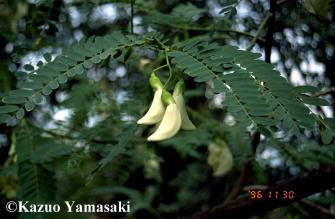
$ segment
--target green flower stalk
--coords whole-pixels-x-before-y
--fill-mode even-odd
[[[181,129],[186,130],[192,130],[196,129],[195,125],[193,124],[189,118],[188,113],[187,115],[184,99],[183,94],[185,90],[185,84],[183,80],[179,80],[175,86],[173,94],[173,97],[175,101],[180,112],[182,121],[181,125]]]

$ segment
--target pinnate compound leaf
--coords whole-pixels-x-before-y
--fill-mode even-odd
[[[125,130],[118,139],[119,139],[119,141],[117,145],[113,146],[113,147],[109,153],[103,159],[99,161],[99,169],[103,168],[117,156],[125,151],[125,147],[134,135],[135,132],[137,128],[137,124],[133,124],[128,127]]]

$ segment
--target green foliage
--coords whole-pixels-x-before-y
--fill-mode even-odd
[[[296,167],[298,167],[300,171],[306,171],[311,170],[317,168],[322,164],[324,165],[331,164],[334,162],[335,155],[334,150],[334,145],[320,145],[316,142],[311,140],[303,142],[303,143],[296,147],[292,147],[286,143],[273,139],[271,139],[264,143],[262,147],[266,148],[270,145],[279,150],[281,155],[281,159],[285,161],[287,165],[292,167],[292,163]]]
[[[228,17],[232,17],[231,16],[236,14],[236,10],[235,8],[236,6],[239,2],[239,0],[228,0],[221,2],[223,3],[223,7],[219,13],[224,15]]]
[[[93,37],[87,40],[83,40],[74,44],[66,49],[61,56],[56,57],[52,62],[48,63],[34,71],[34,68],[30,65],[26,65],[24,66],[26,70],[31,71],[24,82],[19,84],[20,85],[19,90],[11,91],[1,99],[3,103],[13,104],[17,104],[17,106],[13,105],[1,106],[0,113],[4,114],[0,119],[0,123],[6,123],[9,125],[15,125],[17,119],[22,119],[24,115],[24,108],[28,111],[32,110],[36,104],[40,103],[43,96],[47,96],[51,94],[53,90],[57,89],[59,85],[65,83],[67,79],[83,73],[84,69],[88,69],[105,59],[116,54],[120,50],[137,45],[143,44],[146,41],[141,37],[126,37],[118,32],[113,32],[115,33],[101,37]],[[14,113],[11,115],[6,113]]]
[[[276,71],[272,65],[259,60],[260,54],[240,50],[236,47],[226,45],[218,46],[199,39],[194,39],[177,44],[168,54],[172,58],[172,62],[197,82],[213,81],[213,90],[217,93],[224,93],[226,96],[224,104],[233,115],[241,127],[247,127],[251,126],[267,136],[271,136],[274,129],[270,129],[281,122],[284,131],[290,131],[299,136],[301,127],[313,130],[317,119],[322,125],[322,130],[329,130],[322,132],[323,140],[328,143],[333,139],[334,132],[321,118],[314,116],[304,104],[317,105],[329,105],[326,100],[302,94],[308,91],[313,91],[312,87],[301,87],[295,88],[290,84]],[[83,40],[66,49],[63,54],[51,62],[28,74],[26,82],[20,84],[20,89],[11,91],[2,98],[2,102],[9,105],[0,107],[1,123],[15,124],[16,119],[22,119],[25,114],[24,109],[30,112],[43,96],[50,95],[52,91],[58,88],[59,84],[66,83],[68,77],[82,74],[85,69],[89,69],[94,65],[124,49],[147,43],[144,37],[125,37],[119,31],[110,35]],[[26,70],[33,70],[33,66],[25,65]],[[40,86],[32,88],[37,82]],[[51,59],[45,55],[44,59]]]
[[[189,3],[185,5],[182,4],[172,10],[171,14],[165,14],[157,12],[153,13],[153,15],[147,16],[145,17],[145,21],[149,23],[152,23],[160,25],[177,25],[175,26],[182,25],[189,25],[193,23],[195,17],[200,15],[206,11],[202,9],[200,9],[196,7],[190,3]]]
[[[148,209],[152,208],[151,206],[154,196],[155,198],[156,192],[154,188],[149,186],[144,193],[142,193],[136,190],[127,188],[125,187],[117,187],[113,186],[115,187],[100,187],[96,189],[92,190],[93,194],[98,195],[106,194],[110,195],[121,194],[127,196],[128,200],[132,203],[134,203],[134,205],[132,205],[132,212],[135,212],[142,209]]]
[[[307,11],[318,16],[322,18],[326,18],[329,6],[329,0],[303,0],[303,5]]]
[[[17,131],[16,148],[18,167],[18,180],[20,185],[18,197],[19,200],[28,200],[32,203],[41,203],[55,201],[55,178],[53,169],[49,162],[53,159],[57,158],[72,151],[69,147],[59,146],[49,138],[50,139],[41,138],[38,131],[33,131],[24,125]],[[38,213],[32,215],[28,213],[20,214],[20,218],[53,218],[53,216],[44,214]]]
[[[125,147],[128,143],[133,136],[134,138],[134,132],[136,131],[137,125],[131,125],[130,127],[126,127],[125,130],[120,137],[119,140],[118,144],[114,146],[113,147],[109,153],[108,152],[107,156],[100,160],[97,170],[103,168],[117,156],[125,152]]]
[[[318,98],[300,94],[295,91],[294,87],[290,84],[275,70],[273,65],[264,62],[259,60],[260,54],[239,50],[238,48],[226,45],[222,47],[213,44],[209,44],[198,39],[195,39],[178,44],[176,48],[169,53],[177,67],[183,69],[185,73],[194,78],[195,82],[205,82],[211,80],[213,81],[214,91],[218,93],[224,93],[226,97],[224,104],[235,117],[241,127],[248,127],[251,125],[267,136],[271,135],[271,131],[267,128],[273,126],[282,121],[284,130],[293,132],[294,134],[299,135],[299,128],[304,127],[312,131],[316,123],[316,118],[304,104],[323,105],[328,105],[327,101]]]
[[[213,1],[215,11],[207,0],[184,4],[174,0],[165,5],[163,1],[134,1],[135,16],[129,11],[130,0],[108,1],[97,1],[61,3],[56,18],[67,19],[67,10],[78,10],[81,15],[83,11],[93,14],[104,7],[117,9],[116,28],[111,28],[106,24],[96,30],[83,22],[77,27],[71,23],[69,33],[62,23],[48,18],[45,24],[37,23],[33,19],[41,13],[30,13],[24,20],[30,27],[23,45],[14,43],[13,48],[25,48],[20,52],[13,52],[11,63],[1,62],[1,69],[8,71],[8,66],[13,67],[27,51],[40,49],[37,64],[26,62],[16,69],[16,88],[11,90],[6,84],[10,79],[1,76],[0,83],[3,88],[0,94],[0,123],[6,125],[5,133],[13,131],[7,163],[0,170],[0,186],[9,179],[15,181],[18,175],[18,200],[49,203],[56,201],[73,200],[83,203],[111,203],[117,200],[130,200],[132,212],[126,217],[153,218],[172,218],[201,209],[205,210],[223,201],[233,189],[241,171],[251,171],[247,184],[267,184],[306,172],[323,165],[333,164],[335,157],[334,150],[335,120],[324,115],[320,107],[330,106],[331,96],[317,97],[321,86],[313,80],[305,80],[314,85],[294,86],[277,72],[274,65],[261,61],[261,54],[242,50],[234,46],[249,38],[256,43],[253,50],[258,51],[267,42],[262,31],[255,28],[243,33],[237,26],[242,23],[244,28],[257,27],[259,16],[254,23],[238,18],[235,7],[241,1],[235,0]],[[156,127],[139,127],[134,123],[148,107],[152,92],[147,80],[153,69],[161,79],[166,89],[170,91],[176,81],[182,78],[186,83],[185,99],[188,106],[187,112],[198,129],[191,131],[180,131],[175,137],[159,143],[147,142],[144,136],[150,135]],[[207,163],[208,147],[217,138],[223,138],[234,156],[234,167],[226,176],[213,179],[213,171]],[[59,34],[69,34],[65,42],[51,42],[57,38],[46,35],[38,28],[55,26],[60,25]],[[272,166],[270,159],[263,158],[268,150],[278,152],[279,166]],[[90,37],[58,50],[81,32]],[[330,205],[333,195],[321,194],[316,199],[321,205]],[[64,110],[69,114],[67,118],[56,119],[55,113]],[[128,35],[115,30],[126,30],[133,26],[137,34]],[[19,217],[46,218],[51,215],[23,214]],[[260,144],[256,146],[251,140],[261,132]],[[328,41],[326,53],[330,56],[333,47]],[[310,37],[324,39],[325,32]],[[132,25],[124,23],[130,13]],[[4,195],[16,188],[3,188]],[[267,5],[259,6],[257,2],[257,10],[267,9]],[[44,3],[48,10],[53,3]],[[87,218],[78,214],[70,217]],[[300,54],[296,66],[301,65]],[[278,49],[283,57],[288,54]],[[306,32],[314,32],[306,28],[302,28]],[[281,57],[282,62],[291,60]],[[285,18],[277,15],[276,20]],[[280,1],[284,5],[290,1]],[[70,216],[61,214],[61,218]]]

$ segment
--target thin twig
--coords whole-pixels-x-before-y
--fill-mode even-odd
[[[49,135],[58,139],[60,139],[65,140],[63,139],[75,141],[83,140],[90,143],[102,144],[106,144],[115,143],[112,141],[100,139],[87,139],[74,137],[68,134],[60,134],[53,131],[47,129],[43,129],[37,126],[31,122],[29,121],[27,121],[27,125],[31,127],[33,127],[40,130],[41,132]]]
[[[278,6],[288,2],[291,0],[279,0],[277,3]]]
[[[250,185],[248,186],[244,186],[242,190],[242,191],[247,192],[250,190],[264,190],[268,189],[269,186],[265,185]]]
[[[313,202],[305,199],[303,200],[300,201],[300,202],[308,206],[313,208],[314,209],[318,210],[320,212],[329,216],[335,216],[335,214],[333,213],[329,210],[324,207]]]
[[[271,63],[271,57],[273,42],[273,34],[275,33],[275,29],[276,23],[275,16],[277,5],[277,0],[270,0],[270,8],[268,13],[272,14],[272,16],[270,16],[267,22],[267,30],[265,38],[266,42],[264,47],[265,57],[265,62],[270,63]]]
[[[164,85],[164,87],[165,89],[172,78],[172,70],[169,60],[166,49],[165,51],[166,65],[168,66],[169,70],[169,76],[167,80]]]
[[[232,190],[228,195],[223,204],[226,204],[232,201],[237,198],[239,194],[242,190],[243,186],[247,181],[252,172],[251,160],[250,162],[246,163],[243,169],[240,174],[239,178],[235,184]],[[255,154],[257,146],[259,145],[260,141],[260,134],[261,133],[257,132],[252,136],[251,142],[253,154]]]
[[[240,176],[236,183],[234,185],[231,192],[229,193],[227,197],[224,201],[223,204],[226,204],[234,200],[238,196],[241,191],[243,187],[243,186],[250,175],[251,169],[251,164],[249,163],[247,163],[242,171],[241,170]]]
[[[166,64],[161,66],[160,66],[152,71],[154,73],[159,70],[163,68],[168,67],[168,65]]]
[[[329,89],[315,93],[310,96],[317,97],[327,95],[333,93],[331,92],[335,92],[335,87],[330,87]]]
[[[213,26],[203,27],[193,27],[185,26],[170,24],[171,27],[179,29],[186,30],[201,31],[220,32],[225,33],[223,32],[229,33],[227,32],[235,33],[241,35],[246,36],[250,38],[254,38],[255,36],[250,33],[240,31],[232,29],[216,29],[218,28],[213,29]],[[259,37],[256,40],[264,43],[265,41],[265,40]]]
[[[130,26],[131,30],[131,34],[134,34],[134,26],[133,22],[134,16],[134,6],[135,0],[130,0],[131,8],[131,22],[130,20],[131,28]]]
[[[246,50],[249,51],[254,47],[256,43],[258,38],[259,38],[261,32],[264,28],[266,25],[268,21],[273,15],[272,13],[268,13],[268,14],[264,20],[263,20],[256,33],[256,34],[252,40],[250,44]]]

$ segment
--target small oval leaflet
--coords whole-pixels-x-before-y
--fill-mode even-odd
[[[52,92],[52,90],[49,86],[45,86],[42,90],[42,94],[46,95],[50,95]]]
[[[3,103],[12,104],[19,104],[24,103],[26,102],[26,98],[22,97],[6,96],[8,97],[4,97],[2,100]]]
[[[22,81],[24,82],[19,82],[18,85],[19,88],[34,89],[40,89],[44,86],[43,85],[42,83],[32,82]]]
[[[0,113],[10,113],[15,111],[19,108],[17,106],[13,105],[7,105],[3,106],[0,106]]]
[[[44,83],[48,83],[52,78],[46,75],[36,74],[31,74],[30,76],[29,74],[29,79],[36,82]]]
[[[11,119],[12,120],[13,117],[7,114],[0,114],[0,124],[4,123],[8,123]]]
[[[49,62],[50,62],[52,57],[50,53],[45,53],[43,56],[46,61]]]
[[[25,113],[24,109],[22,108],[20,108],[16,113],[15,115],[17,119],[22,119],[24,117]]]
[[[24,106],[27,112],[32,111],[34,109],[35,105],[32,101],[27,101]]]
[[[56,71],[63,72],[61,71],[66,71],[68,67],[64,64],[59,62],[58,60],[49,65],[49,67]]]
[[[26,70],[29,71],[33,71],[34,69],[34,67],[33,66],[29,64],[26,64],[22,67]]]
[[[66,83],[68,79],[66,75],[64,74],[63,74],[59,76],[58,77],[57,79],[60,84],[62,84]]]
[[[284,117],[283,122],[283,126],[284,130],[288,131],[294,126],[294,122],[290,116],[286,114]]]
[[[302,86],[298,86],[294,87],[295,92],[300,93],[315,93],[319,91],[320,89],[316,87],[308,85],[304,85]]]
[[[52,89],[57,89],[59,86],[59,84],[57,80],[53,80],[48,83],[48,87],[50,87]]]
[[[94,58],[93,56],[91,60],[93,64],[94,62],[96,64],[100,62],[101,60],[99,56],[94,56]]]
[[[43,62],[41,61],[40,60],[37,64],[38,67],[42,67],[43,66]]]
[[[110,55],[112,55],[108,52],[110,51],[104,51],[106,52],[102,52],[99,56],[101,59],[105,59]],[[114,54],[113,52],[112,54]]]
[[[86,69],[88,69],[92,67],[93,66],[93,62],[90,60],[88,60],[84,62],[83,65]]]
[[[76,74],[75,69],[72,69],[68,71],[67,70],[66,75],[69,77],[74,77]]]
[[[79,75],[83,73],[84,71],[84,69],[82,65],[79,65],[73,69],[73,70],[76,75]]]
[[[331,130],[327,128],[328,129],[326,129],[323,131],[321,131],[321,139],[323,143],[327,145],[328,144],[330,144],[333,138],[333,134]]]
[[[302,99],[305,104],[313,105],[318,106],[329,106],[330,104],[327,100],[315,97],[309,96],[301,96]]]
[[[15,90],[9,91],[9,95],[15,97],[27,97],[31,96],[36,92],[32,90],[28,90],[18,89],[19,90]]]
[[[43,95],[39,93],[36,93],[32,98],[33,103],[38,104],[42,103],[43,101]]]

